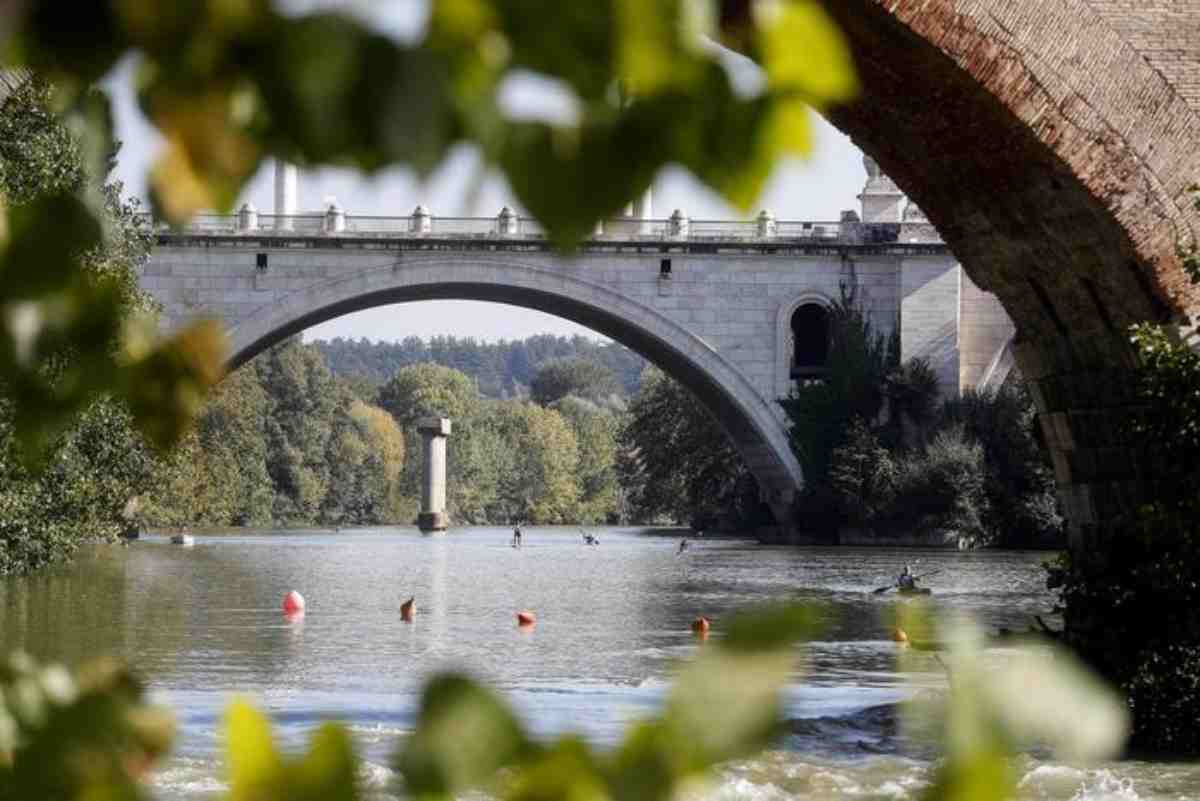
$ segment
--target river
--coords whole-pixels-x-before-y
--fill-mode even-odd
[[[398,787],[387,760],[413,722],[420,685],[433,671],[464,668],[505,694],[537,735],[579,729],[599,743],[612,744],[628,720],[654,710],[663,697],[673,664],[696,648],[688,625],[700,613],[719,623],[734,609],[769,598],[821,601],[828,621],[819,642],[809,644],[806,668],[785,694],[792,733],[770,753],[723,767],[711,791],[713,801],[783,801],[787,799],[916,799],[930,777],[930,762],[896,750],[886,707],[910,695],[912,683],[937,687],[944,681],[935,661],[919,676],[899,674],[884,615],[895,601],[893,593],[871,594],[910,560],[918,574],[940,570],[927,581],[941,610],[968,612],[987,626],[1021,628],[1053,605],[1040,577],[1044,553],[772,548],[741,540],[699,539],[677,556],[679,534],[596,528],[600,546],[585,547],[576,529],[528,529],[522,549],[510,548],[508,530],[470,527],[432,538],[404,529],[198,533],[194,547],[179,547],[153,536],[127,546],[89,547],[74,563],[43,575],[0,581],[0,634],[5,652],[21,647],[40,658],[72,663],[103,652],[129,659],[150,682],[154,698],[175,708],[181,729],[174,754],[153,779],[157,798],[186,801],[215,798],[223,788],[219,736],[221,711],[234,694],[247,696],[269,712],[288,746],[299,747],[316,724],[329,718],[348,722],[367,763],[365,778],[377,798],[393,798]],[[1176,799],[1200,797],[1200,765],[1127,761],[1080,769],[1027,756],[1020,759],[1022,800]],[[288,622],[280,612],[281,597],[292,588],[305,594],[308,611],[301,621]],[[536,611],[539,623],[531,633],[518,630],[513,615],[524,608]],[[412,595],[419,610],[412,624],[401,623],[397,607]]]

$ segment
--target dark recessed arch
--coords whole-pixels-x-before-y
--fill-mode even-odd
[[[792,355],[791,366],[793,371],[816,370],[823,370],[829,366],[830,327],[830,315],[824,305],[814,302],[806,302],[797,307],[791,316],[790,325],[792,336]]]

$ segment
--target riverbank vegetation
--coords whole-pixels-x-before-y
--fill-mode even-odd
[[[530,397],[503,399],[483,397],[472,375],[429,361],[400,367],[383,385],[335,376],[326,365],[319,345],[304,345],[297,337],[273,348],[227,378],[201,414],[197,426],[174,456],[166,461],[155,487],[147,494],[140,519],[158,526],[411,524],[418,511],[421,472],[419,419],[448,416],[454,428],[448,442],[448,512],[458,524],[683,523],[739,525],[757,512],[757,489],[718,425],[685,390],[657,370],[648,372],[634,398],[627,398],[615,376],[602,365],[576,358],[548,361],[529,378]]]
[[[44,439],[33,452],[18,426],[20,412],[11,382],[0,396],[0,574],[30,571],[69,556],[84,539],[115,539],[129,524],[129,501],[147,491],[156,479],[158,461],[136,430],[127,402],[105,395],[86,404],[69,425],[57,425],[43,433]],[[135,217],[136,206],[121,199],[121,186],[87,172],[81,146],[58,117],[51,113],[51,91],[45,83],[35,80],[23,84],[5,100],[0,117],[0,195],[15,209],[65,195],[95,194],[106,235],[103,241],[85,250],[79,279],[92,290],[116,298],[118,314],[126,320],[153,309],[151,299],[138,289],[136,270],[148,256],[151,238]],[[77,349],[61,342],[41,361],[38,380],[45,382],[52,398],[57,387],[76,381],[76,373],[86,362]],[[14,280],[0,261],[0,274],[6,282]],[[106,344],[116,350],[116,340]]]
[[[1139,366],[1129,387],[1129,414],[1124,425],[1124,441],[1144,481],[1155,481],[1155,501],[1138,507],[1120,498],[1118,484],[1110,501],[1124,510],[1107,532],[1087,531],[1080,547],[1070,549],[1048,567],[1050,586],[1059,590],[1064,623],[1063,639],[1126,695],[1133,714],[1132,745],[1149,754],[1200,755],[1200,615],[1200,502],[1196,499],[1200,478],[1200,355],[1170,327],[1142,323],[1131,330]],[[1200,272],[1193,261],[1192,281],[1200,280]],[[1200,192],[1194,201],[1200,212]]]
[[[881,542],[914,532],[970,546],[1048,547],[1062,545],[1062,525],[1047,457],[1039,445],[1033,401],[1017,378],[994,390],[968,390],[960,397],[939,401],[937,378],[929,364],[917,358],[901,363],[898,336],[880,333],[849,287],[831,311],[829,368],[824,380],[799,384],[782,403],[789,420],[792,443],[805,471],[807,488],[798,501],[797,518],[810,535],[835,542],[839,532],[853,529]]]

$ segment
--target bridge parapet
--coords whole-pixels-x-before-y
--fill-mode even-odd
[[[286,215],[264,214],[199,214],[182,227],[172,227],[143,214],[145,221],[160,235],[239,237],[319,237],[426,240],[431,239],[492,240],[546,242],[545,230],[535,219],[510,214],[496,217],[422,217],[418,226],[413,216],[344,215],[339,210],[337,226],[331,226],[329,212]],[[615,218],[598,225],[588,242],[683,242],[749,244],[763,243],[833,245],[940,244],[941,240],[931,226],[917,238],[897,224],[836,221],[798,221],[769,219],[771,224],[764,224],[761,218],[749,220],[692,220],[682,229],[670,219]]]

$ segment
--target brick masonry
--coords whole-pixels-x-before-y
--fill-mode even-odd
[[[919,205],[955,252],[974,286],[997,295],[1015,327],[1017,365],[1032,384],[1075,542],[1082,541],[1137,505],[1153,478],[1133,455],[1121,432],[1122,410],[1133,400],[1113,387],[1129,386],[1134,362],[1126,331],[1137,321],[1177,321],[1200,306],[1197,291],[1180,268],[1176,243],[1195,239],[1200,228],[1187,188],[1200,179],[1200,7],[1194,0],[821,0],[850,38],[863,89],[858,99],[828,115]],[[1004,325],[983,323],[988,315],[976,315],[960,332],[964,344],[998,340]],[[965,381],[979,368],[975,357],[962,356],[959,369]],[[973,289],[966,288],[963,308],[970,308]]]

